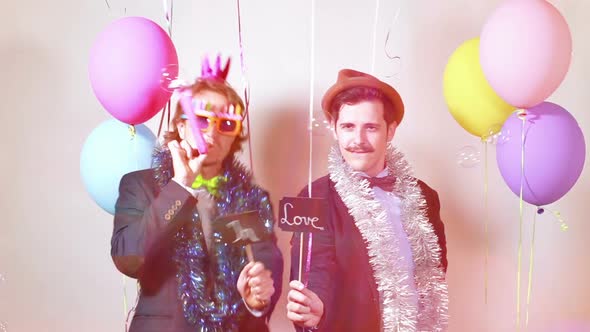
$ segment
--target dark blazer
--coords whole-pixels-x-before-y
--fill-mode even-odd
[[[171,258],[175,247],[174,237],[181,227],[191,222],[192,212],[198,202],[188,191],[172,180],[161,189],[156,183],[153,170],[143,170],[126,174],[120,182],[120,195],[117,202],[111,246],[111,254],[116,266],[122,273],[139,280],[141,287],[141,292],[134,317],[129,332],[147,332],[151,331],[166,332],[186,332],[199,330],[186,322],[178,295],[178,283],[175,276],[177,268]],[[253,249],[255,260],[260,261],[271,271],[276,291],[271,300],[270,310],[262,317],[257,318],[248,312],[239,324],[239,331],[268,331],[267,322],[281,292],[281,287],[283,263],[281,254],[276,244],[276,239],[273,234],[272,240],[254,244]]]
[[[328,175],[313,182],[312,187],[313,196],[327,199],[329,207],[329,216],[325,231],[313,234],[311,270],[308,277],[308,288],[316,293],[324,303],[324,315],[317,331],[333,331],[344,332],[348,331],[379,332],[381,323],[379,296],[365,242],[346,206],[338,194]],[[423,182],[418,181],[419,186],[427,202],[427,216],[435,231],[441,248],[442,265],[445,270],[447,265],[444,226],[439,213],[440,205],[437,193]],[[300,233],[295,233],[292,239],[291,264],[291,279],[296,279],[298,272]],[[307,198],[307,187],[299,195]],[[298,331],[303,330],[296,326]]]

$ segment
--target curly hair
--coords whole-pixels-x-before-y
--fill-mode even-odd
[[[224,81],[207,79],[198,79],[190,88],[193,95],[203,91],[210,91],[218,93],[225,97],[231,105],[239,105],[244,110],[245,108],[242,99],[230,85]],[[180,141],[181,139],[178,130],[178,123],[182,121],[181,117],[184,112],[179,101],[176,106],[174,114],[170,122],[170,130],[164,132],[162,145],[165,146],[172,140]],[[240,133],[233,142],[227,157],[229,158],[242,149],[242,143],[248,138],[248,134],[244,129],[243,125]]]

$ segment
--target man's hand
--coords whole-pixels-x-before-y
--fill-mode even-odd
[[[324,305],[320,298],[312,291],[307,288],[300,282],[296,280],[292,280],[289,285],[291,289],[288,294],[287,313],[287,317],[293,322],[301,327],[312,328],[318,325],[324,313]]]
[[[273,279],[271,277],[271,271],[265,268],[264,264],[260,262],[250,262],[242,270],[238,279],[237,288],[240,294],[246,303],[251,309],[260,310],[267,306],[270,302],[271,298],[275,291]]]
[[[201,154],[197,156],[193,156],[193,150],[188,142],[185,139],[180,142],[173,140],[168,143],[168,147],[171,153],[173,163],[174,179],[185,186],[190,187],[201,170],[202,162],[206,158],[206,154]]]

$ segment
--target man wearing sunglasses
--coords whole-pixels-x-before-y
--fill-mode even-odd
[[[402,331],[406,332],[427,331],[446,331],[448,298],[445,277],[447,263],[444,227],[439,213],[440,207],[437,193],[423,182],[413,177],[409,165],[391,142],[404,114],[404,105],[397,91],[389,85],[368,74],[349,69],[339,71],[337,82],[324,94],[322,108],[333,129],[337,143],[330,153],[328,165],[329,174],[312,183],[312,196],[326,199],[329,209],[326,231],[312,234],[311,271],[304,278],[305,285],[297,280],[291,281],[287,307],[288,317],[295,325],[298,331],[311,329],[323,331],[356,332]],[[291,258],[291,274],[295,277],[300,253],[300,233],[295,233],[292,243]],[[307,188],[300,194],[307,197]]]
[[[201,77],[185,90],[191,94],[189,111],[179,103],[171,121],[171,130],[164,135],[164,143],[154,154],[152,169],[127,174],[121,181],[119,198],[117,202],[111,253],[116,266],[122,272],[139,280],[142,290],[129,332],[166,331],[268,331],[268,319],[280,295],[283,264],[273,231],[273,217],[268,193],[254,184],[248,171],[233,156],[247,137],[242,131],[244,108],[242,100],[225,81],[229,67],[229,61],[222,70],[219,57],[214,69],[204,60]],[[249,262],[245,248],[227,243],[214,223],[217,218],[253,210],[258,210],[258,221],[269,239],[252,244],[253,261]],[[199,153],[198,134],[206,148],[206,153]],[[197,118],[194,126],[189,123],[187,114]]]

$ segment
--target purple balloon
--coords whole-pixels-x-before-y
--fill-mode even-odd
[[[524,137],[524,169],[523,200],[533,205],[540,206],[552,203],[564,196],[573,186],[579,178],[585,162],[585,142],[583,134],[576,120],[567,110],[556,104],[549,102],[545,102],[526,110]],[[515,112],[506,120],[501,131],[511,133],[510,139],[498,144],[496,154],[497,164],[504,180],[511,190],[519,197],[521,184],[522,121]]]
[[[176,76],[178,68],[178,59],[175,47],[166,32],[157,23],[142,17],[126,17],[115,21],[99,34],[91,49],[89,63],[89,77],[94,93],[103,106],[112,116],[121,121],[130,124],[140,124],[150,119],[163,108],[171,96],[172,92],[162,88],[163,71],[168,69],[168,75]]]

